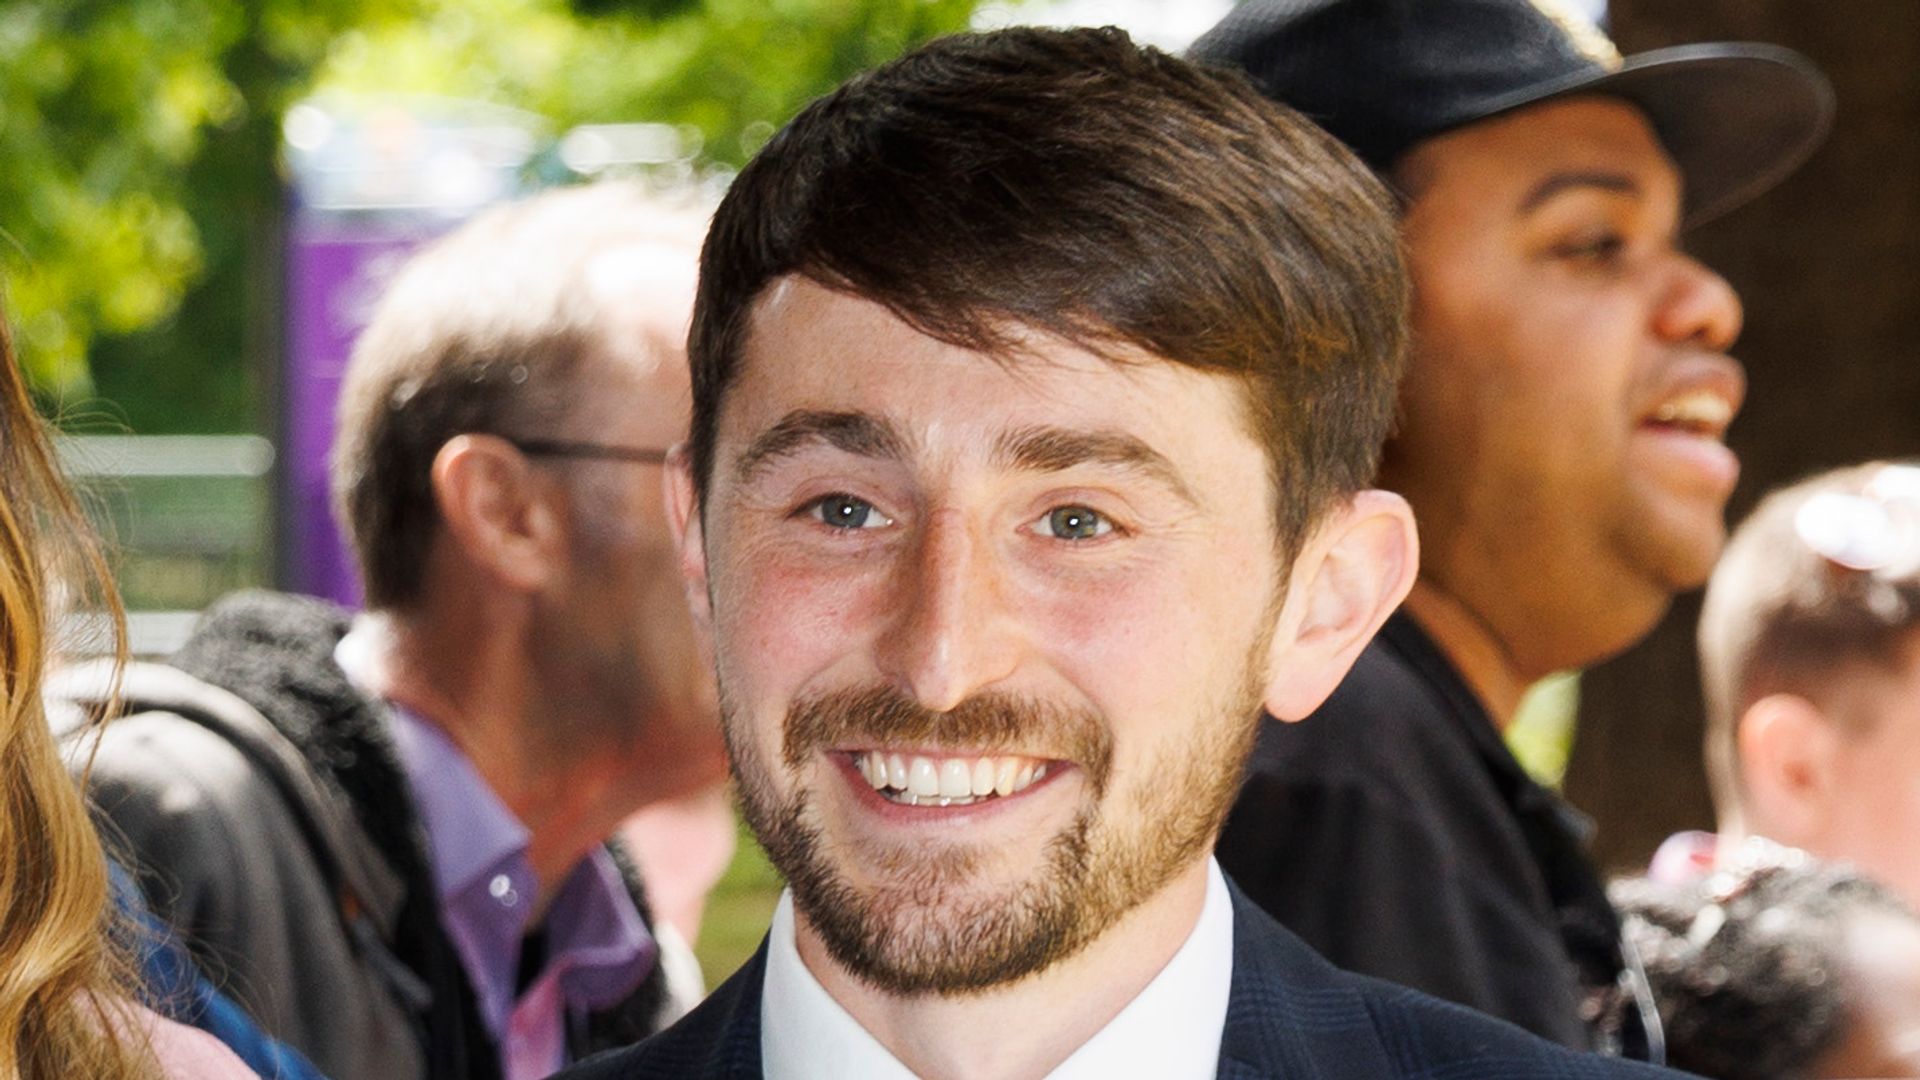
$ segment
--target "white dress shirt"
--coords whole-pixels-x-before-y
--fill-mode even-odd
[[[1113,1080],[1118,1077],[1208,1080],[1216,1075],[1231,986],[1234,918],[1222,871],[1209,859],[1207,892],[1200,917],[1186,941],[1154,979],[1128,1005],[1048,1076],[1048,1080]],[[772,921],[761,1009],[763,1073],[768,1080],[915,1080],[915,1076],[856,1021],[816,980],[797,953],[791,892],[782,894]]]

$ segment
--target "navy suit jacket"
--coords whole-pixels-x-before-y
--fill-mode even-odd
[[[1406,989],[1335,969],[1233,888],[1234,962],[1218,1075],[1223,1080],[1302,1078],[1321,1080],[1596,1080],[1680,1075],[1645,1065],[1568,1051],[1501,1021]],[[765,943],[753,959],[680,1022],[634,1047],[601,1055],[560,1074],[556,1080],[758,1080],[762,1077],[760,1008],[766,957]]]

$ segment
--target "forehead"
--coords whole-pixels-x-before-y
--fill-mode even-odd
[[[1431,194],[1477,193],[1481,201],[1511,189],[1528,188],[1555,173],[1570,170],[1619,173],[1637,182],[1645,195],[1678,198],[1681,179],[1644,112],[1623,100],[1598,96],[1583,96],[1532,106],[1445,133],[1416,146],[1395,168],[1396,176],[1418,201]]]
[[[991,356],[922,334],[876,302],[825,288],[803,277],[781,278],[755,302],[742,355],[742,368],[721,412],[718,439],[722,445],[748,440],[796,410],[858,411],[893,422],[927,448],[982,449],[1008,428],[1047,426],[1127,430],[1170,456],[1183,455],[1197,462],[1219,456],[1261,452],[1250,434],[1240,381],[1135,352],[1108,359],[1065,341],[1036,334],[1023,339],[1016,356]]]

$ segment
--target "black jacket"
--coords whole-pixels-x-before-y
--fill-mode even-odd
[[[1585,823],[1556,796],[1529,778],[1502,742],[1489,714],[1418,625],[1403,612],[1393,616],[1328,702],[1298,724],[1264,721],[1246,780],[1217,848],[1221,865],[1261,907],[1338,966],[1408,986],[1497,1016],[1572,1048],[1595,1045],[1582,1013],[1586,996],[1614,984],[1622,967],[1617,920],[1583,846]]]
[[[1595,1080],[1676,1075],[1650,1066],[1570,1052],[1501,1022],[1405,989],[1336,970],[1253,906],[1234,888],[1234,955],[1231,988],[1218,1072],[1222,1080],[1442,1080]],[[752,960],[679,1023],[637,1047],[597,1057],[560,1074],[557,1080],[757,1080],[762,1076],[760,1010],[766,955],[765,944]]]
[[[93,794],[111,835],[125,837],[128,859],[153,907],[183,934],[210,976],[257,1015],[265,1027],[336,1076],[468,1080],[499,1075],[498,1057],[463,968],[441,924],[424,834],[386,727],[384,705],[360,695],[333,659],[348,624],[347,613],[320,600],[248,591],[215,604],[169,666],[135,665],[123,690],[125,716],[109,726],[95,761]],[[576,1054],[624,1044],[652,1031],[666,995],[658,964],[628,1001],[568,1029]],[[649,914],[629,865],[621,864],[643,917]]]

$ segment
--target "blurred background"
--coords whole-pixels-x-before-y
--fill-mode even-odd
[[[0,6],[0,224],[0,277],[19,355],[41,404],[64,431],[61,452],[109,539],[137,655],[163,656],[183,641],[201,607],[234,588],[271,585],[355,603],[358,590],[327,509],[325,466],[339,374],[385,280],[412,249],[490,204],[549,186],[619,176],[670,189],[707,188],[716,199],[738,167],[802,104],[929,37],[1022,22],[1123,24],[1144,40],[1177,50],[1220,18],[1229,0],[1173,4],[1072,0],[11,0]],[[757,946],[778,890],[778,880],[744,833],[737,860],[710,902],[698,947],[710,981],[722,979]],[[80,640],[106,640],[83,624]]]
[[[9,0],[0,11],[0,268],[19,353],[42,403],[67,434],[62,451],[113,542],[138,653],[167,653],[207,601],[234,588],[263,584],[354,601],[354,586],[326,511],[324,464],[338,373],[382,280],[411,248],[489,204],[543,187],[614,175],[715,191],[802,103],[931,35],[1019,22],[1120,24],[1142,39],[1175,50],[1215,23],[1228,0],[151,0]],[[1746,297],[1750,400],[1730,439],[1747,464],[1732,512],[1743,514],[1761,491],[1819,468],[1870,457],[1911,455],[1920,443],[1920,313],[1912,299],[1920,230],[1920,9],[1912,0],[1612,0],[1585,0],[1628,53],[1691,40],[1775,41],[1808,53],[1839,89],[1839,125],[1821,154],[1783,187],[1689,239]],[[1701,714],[1690,639],[1698,598],[1688,598],[1647,643],[1605,666],[1543,683],[1512,736],[1522,758],[1598,819],[1600,855],[1614,869],[1637,867],[1670,831],[1711,824],[1699,753]],[[758,943],[778,882],[748,840],[708,909],[699,946],[710,982],[724,977]]]

